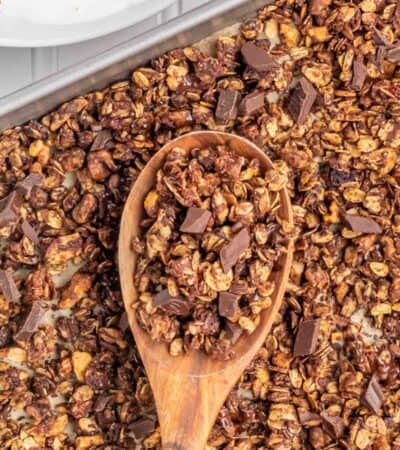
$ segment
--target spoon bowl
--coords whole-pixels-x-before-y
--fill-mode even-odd
[[[199,351],[192,351],[177,357],[170,356],[167,344],[154,342],[137,322],[133,305],[137,300],[138,294],[134,285],[134,275],[137,257],[131,245],[134,238],[141,235],[140,223],[144,216],[144,199],[155,183],[156,173],[163,165],[167,154],[175,147],[183,148],[189,152],[194,148],[203,148],[224,145],[233,151],[249,159],[258,159],[264,171],[273,167],[271,160],[254,144],[239,136],[226,133],[209,131],[197,131],[182,136],[170,142],[154,155],[141,172],[135,183],[125,204],[120,227],[118,258],[121,287],[128,320],[152,388],[159,418],[163,448],[178,450],[203,450],[207,442],[207,438],[219,411],[232,388],[264,342],[280,308],[288,279],[292,260],[293,248],[293,241],[289,238],[286,252],[282,254],[278,262],[279,271],[273,273],[275,285],[271,306],[261,313],[259,325],[252,334],[242,336],[234,346],[235,358],[228,361],[216,360]],[[289,195],[286,189],[280,191],[281,201],[280,216],[290,224],[294,223]]]

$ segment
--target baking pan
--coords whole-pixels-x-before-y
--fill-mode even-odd
[[[54,109],[60,104],[78,95],[84,94],[92,90],[100,89],[115,81],[128,78],[135,67],[146,64],[149,60],[171,49],[188,45],[199,41],[222,29],[253,15],[257,9],[272,2],[272,0],[218,0],[206,4],[154,29],[150,30],[103,53],[75,65],[0,99],[0,130],[22,124],[31,119],[37,118]]]

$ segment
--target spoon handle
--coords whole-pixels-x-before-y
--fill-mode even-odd
[[[174,373],[168,373],[160,367],[146,367],[155,398],[161,430],[162,446],[164,450],[204,450],[208,436],[219,412],[235,380],[231,381],[222,372],[218,376],[212,375],[202,377],[190,376],[181,371]]]

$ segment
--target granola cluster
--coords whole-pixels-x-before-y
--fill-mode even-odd
[[[173,137],[195,129],[223,130],[243,135],[259,145],[274,160],[285,161],[294,213],[296,232],[295,256],[284,304],[268,338],[227,399],[210,436],[207,450],[296,449],[400,449],[400,165],[398,159],[400,140],[400,72],[399,68],[400,6],[397,0],[278,0],[241,25],[235,36],[220,36],[215,43],[215,53],[209,55],[195,46],[174,50],[135,70],[131,79],[73,100],[41,119],[3,132],[0,136],[0,234],[2,238],[0,285],[0,447],[6,449],[107,450],[160,448],[160,437],[150,388],[124,317],[115,259],[116,237],[121,211],[130,187],[152,154]]]
[[[249,160],[223,145],[212,148],[193,148],[189,152],[176,146],[167,156],[164,165],[157,173],[155,186],[147,195],[144,202],[143,237],[134,241],[134,249],[139,256],[135,273],[135,281],[139,301],[135,304],[137,320],[154,340],[168,343],[170,355],[177,356],[188,350],[201,350],[218,359],[230,359],[235,356],[232,347],[243,333],[251,334],[259,323],[260,313],[271,305],[275,284],[270,274],[276,271],[279,255],[285,251],[284,220],[279,217],[281,202],[281,191],[288,181],[286,165],[265,171],[257,159]]]

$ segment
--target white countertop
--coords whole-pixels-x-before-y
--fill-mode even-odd
[[[51,48],[22,48],[18,49],[0,47],[0,98],[52,73],[85,59],[133,37],[173,18],[189,10],[206,3],[211,0],[176,0],[174,4],[170,6],[162,12],[129,28],[104,37],[91,40],[83,43]]]

